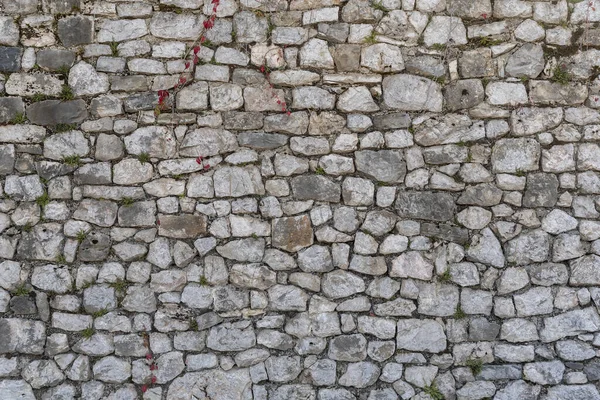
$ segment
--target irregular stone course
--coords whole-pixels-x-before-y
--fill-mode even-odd
[[[0,0],[0,399],[169,400],[591,400],[600,399],[600,0]]]

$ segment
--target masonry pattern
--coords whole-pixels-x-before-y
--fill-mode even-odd
[[[600,0],[0,0],[0,399],[213,400],[600,400]]]

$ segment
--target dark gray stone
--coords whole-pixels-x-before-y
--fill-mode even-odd
[[[244,146],[259,150],[268,150],[277,148],[283,146],[287,144],[288,138],[286,135],[273,133],[255,132],[243,132],[238,135],[238,142],[240,146]]]
[[[429,192],[400,191],[398,194],[395,207],[400,217],[421,219],[441,222],[451,220],[454,216],[456,208],[453,197],[449,193]]]
[[[378,181],[388,183],[398,183],[403,181],[406,174],[406,163],[403,161],[402,152],[393,150],[382,150],[378,151],[366,150],[355,152],[355,161],[357,170]]]
[[[499,189],[494,185],[490,183],[485,183],[467,187],[458,200],[456,204],[467,205],[476,205],[484,207],[494,206],[500,203],[502,196],[502,190]]]
[[[21,67],[22,48],[16,47],[8,47],[0,46],[0,72],[18,72]]]
[[[373,116],[373,123],[375,128],[379,130],[388,130],[406,128],[411,125],[411,118],[407,113],[399,112],[389,113],[378,115]]]
[[[148,92],[132,95],[124,99],[123,103],[125,112],[134,112],[148,110],[152,110],[158,103],[158,96],[157,92]]]
[[[469,341],[491,341],[495,340],[498,335],[500,331],[500,324],[492,322],[490,322],[485,318],[481,317],[472,319],[469,326]]]
[[[48,2],[50,7],[50,11],[55,14],[61,14],[70,13],[77,9],[81,9],[81,0],[49,0]]]
[[[589,381],[593,381],[592,382],[600,380],[600,360],[596,359],[591,361],[585,366],[583,370],[587,377]]]
[[[468,80],[461,80],[445,87],[445,93],[444,95],[447,108],[452,111],[462,109],[471,108],[483,102],[485,98],[485,94],[483,86],[480,80],[476,79],[470,79]]]
[[[16,296],[11,299],[10,303],[10,307],[11,311],[15,314],[23,315],[30,314],[36,314],[37,310],[34,298],[29,296]]]
[[[333,53],[333,56],[337,71],[339,72],[358,71],[360,67],[360,53],[361,49],[360,45],[352,44],[340,44],[335,46],[335,49]]]
[[[93,39],[93,20],[90,18],[82,16],[74,16],[60,19],[58,22],[58,27],[57,31],[59,39],[65,47],[69,47],[92,43]]]
[[[147,77],[140,75],[132,75],[130,76],[110,76],[109,80],[111,87],[111,91],[116,92],[120,91],[137,92],[146,91],[149,89]]]
[[[291,184],[294,198],[298,200],[311,200],[332,202],[336,203],[340,201],[341,193],[341,189],[340,185],[322,176],[316,175],[297,176],[291,180]]]
[[[156,204],[152,201],[141,201],[119,207],[118,214],[118,220],[120,226],[134,227],[153,226],[156,224]]]
[[[329,42],[336,43],[344,43],[348,37],[349,31],[349,24],[345,23],[335,23],[331,24],[321,23],[318,26],[319,37]],[[342,71],[338,66],[337,70]],[[357,61],[361,57],[357,56]],[[335,60],[335,54],[334,57]],[[336,64],[337,67],[337,61]]]
[[[37,102],[28,107],[27,112],[27,116],[30,122],[37,125],[77,124],[82,122],[89,116],[86,107],[86,102],[80,99],[70,101],[50,100]]]
[[[481,372],[477,376],[478,379],[487,380],[516,380],[522,378],[522,367],[519,365],[510,364],[508,365],[487,365],[482,367]]]
[[[19,97],[0,97],[0,124],[10,123],[16,116],[17,114],[25,112],[23,100]]]
[[[14,145],[0,145],[0,175],[7,175],[12,173],[14,167],[16,155],[15,149]]]
[[[234,130],[244,130],[261,129],[263,126],[263,114],[259,112],[249,112],[233,111],[223,112],[223,120],[224,128]]]
[[[535,173],[537,174],[529,174],[527,178],[527,184],[523,199],[523,207],[552,207],[556,204],[558,197],[558,189],[559,183],[557,177],[553,174]]]
[[[78,254],[80,261],[100,261],[105,259],[109,253],[111,244],[110,237],[106,234],[96,231],[92,231],[86,235],[86,236],[79,247]]]
[[[408,73],[426,76],[429,77],[443,77],[446,72],[446,68],[443,59],[427,55],[423,56],[413,57],[405,61],[405,66]]]
[[[36,163],[36,172],[41,178],[49,180],[55,177],[69,174],[74,171],[78,167],[65,164],[61,162],[45,161],[41,161]]]
[[[56,71],[64,67],[70,68],[73,64],[75,60],[75,53],[71,51],[59,49],[41,49],[37,54],[36,60],[38,65],[43,68],[47,69],[51,71]]]
[[[79,185],[86,184],[97,185],[108,184],[112,184],[111,173],[111,163],[92,163],[90,164],[86,164],[76,170],[74,176],[74,182]]]
[[[442,224],[423,223],[421,226],[421,235],[429,237],[433,237],[447,241],[462,244],[466,244],[469,240],[469,231],[466,229],[446,224]]]

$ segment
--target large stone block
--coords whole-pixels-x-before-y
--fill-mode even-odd
[[[443,222],[448,221],[454,218],[456,207],[454,199],[450,194],[442,192],[428,192],[400,191],[396,199],[395,207],[398,213],[401,217]]]

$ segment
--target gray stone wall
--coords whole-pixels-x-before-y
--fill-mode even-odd
[[[0,399],[341,400],[478,400],[599,400],[600,371],[600,0],[0,0]]]

